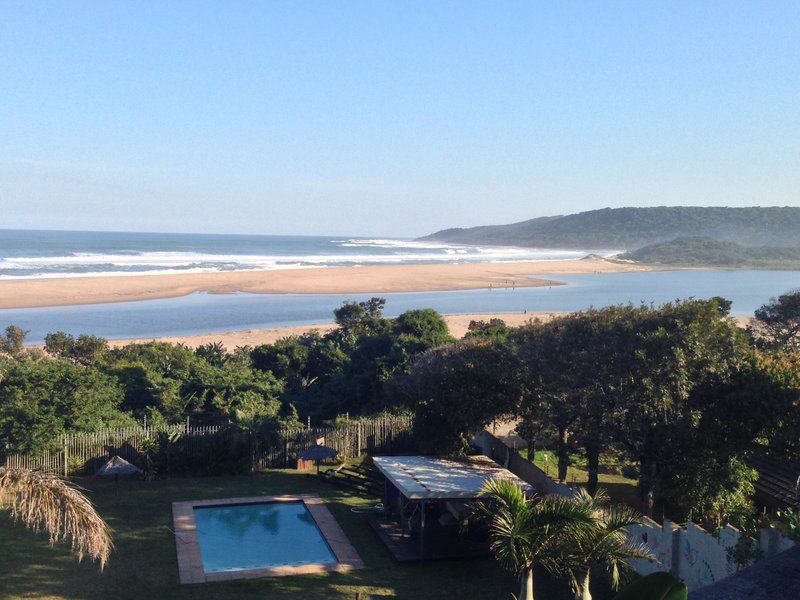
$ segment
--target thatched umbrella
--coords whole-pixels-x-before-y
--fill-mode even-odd
[[[316,460],[317,472],[319,475],[320,467],[320,460],[323,460],[336,457],[338,453],[335,449],[322,445],[316,445],[307,449],[301,453],[301,459],[306,460]]]
[[[95,475],[98,476],[115,476],[113,477],[135,475],[142,472],[140,468],[130,463],[124,459],[118,456],[114,456],[96,471]]]

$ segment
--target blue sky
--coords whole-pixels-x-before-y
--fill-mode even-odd
[[[707,205],[800,205],[800,3],[796,2],[269,2],[0,2],[0,227],[413,236],[448,226],[500,223],[609,206],[680,204]]]

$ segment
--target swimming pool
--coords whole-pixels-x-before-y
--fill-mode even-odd
[[[173,503],[173,510],[180,581],[186,583],[244,578],[317,573],[332,571],[347,571],[363,567],[362,561],[320,497],[315,495],[298,495],[197,501]]]
[[[280,566],[338,562],[323,537],[313,518],[303,502],[272,502],[268,503],[199,507],[193,508],[203,564],[205,573],[254,569]]]

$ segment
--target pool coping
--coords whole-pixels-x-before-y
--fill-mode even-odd
[[[339,524],[332,515],[321,497],[315,494],[264,496],[172,502],[173,519],[180,584],[188,584],[229,580],[314,574],[333,572],[347,572],[364,568],[364,563]],[[315,522],[338,562],[334,563],[319,563],[208,573],[204,571],[194,515],[194,507],[223,506],[228,505],[262,503],[268,502],[303,502]]]

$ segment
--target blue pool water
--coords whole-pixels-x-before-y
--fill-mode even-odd
[[[336,558],[325,541],[312,516],[303,502],[272,502],[265,503],[203,507],[194,507],[194,514],[205,573],[245,570],[272,567],[337,562]]]

